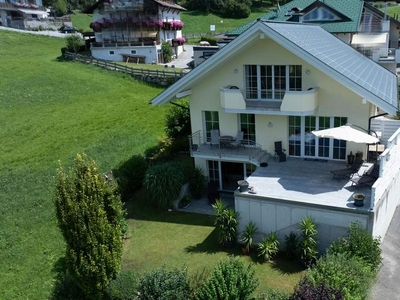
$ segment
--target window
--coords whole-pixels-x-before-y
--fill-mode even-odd
[[[209,181],[213,181],[216,182],[216,186],[219,187],[219,166],[218,161],[208,161],[208,165]]]
[[[302,65],[277,65],[273,66],[261,65],[245,65],[245,71],[246,95],[246,99],[253,99],[257,100],[268,99],[283,99],[286,91],[302,91]]]
[[[342,19],[332,13],[326,9],[321,7],[317,7],[319,8],[316,8],[305,15],[304,15],[302,20],[306,22],[319,21],[329,21],[340,20]]]
[[[204,121],[206,137],[207,142],[209,142],[211,139],[211,130],[218,129],[219,129],[219,118],[218,111],[205,111],[204,114]]]
[[[134,54],[132,55],[137,54],[137,51],[135,50],[131,50],[131,54]]]
[[[116,53],[113,51],[109,51],[110,56],[111,55],[114,55]]]
[[[289,155],[294,156],[316,157],[325,158],[344,160],[346,155],[346,141],[326,138],[318,138],[311,132],[314,130],[321,130],[334,127],[338,127],[347,123],[347,117],[324,117],[306,116],[302,117],[298,116],[289,116]]]
[[[256,141],[255,122],[255,115],[253,114],[240,114],[240,129],[244,134],[244,139],[247,139],[255,142]]]

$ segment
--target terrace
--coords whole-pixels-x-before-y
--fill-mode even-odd
[[[247,180],[257,194],[240,193],[240,196],[248,196],[252,197],[273,199],[279,201],[287,201],[301,203],[347,210],[356,210],[366,212],[370,209],[371,197],[371,187],[367,186],[356,187],[351,185],[351,182],[345,178],[338,180],[333,178],[330,170],[345,168],[345,163],[336,161],[315,160],[313,159],[307,160],[289,157],[287,162],[281,163],[276,162],[272,159],[268,161],[268,167],[259,167]],[[362,193],[366,196],[363,207],[358,207],[354,206],[352,197],[354,193]],[[361,175],[371,164],[365,162],[359,172]]]

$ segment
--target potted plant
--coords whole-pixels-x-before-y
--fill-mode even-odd
[[[270,235],[264,237],[262,241],[259,243],[257,248],[258,250],[258,256],[264,260],[262,261],[268,261],[275,257],[279,250],[279,241],[277,240],[277,236],[275,232],[271,232]]]
[[[258,229],[255,224],[251,221],[245,226],[245,228],[241,235],[242,251],[245,254],[249,253],[251,248],[254,246],[254,237],[256,233],[257,235]]]
[[[219,198],[213,206],[215,213],[215,221],[214,223],[216,227],[218,234],[218,240],[220,244],[227,248],[233,247],[237,237],[237,228],[239,216],[239,213],[232,208],[227,208],[227,204]]]

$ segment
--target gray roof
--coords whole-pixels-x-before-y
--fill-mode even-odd
[[[278,34],[287,41],[308,53],[324,65],[346,77],[351,81],[380,98],[397,109],[397,77],[391,72],[365,56],[342,41],[318,26],[302,25],[290,23],[280,23],[262,22],[269,28]]]
[[[396,75],[360,53],[347,44],[317,25],[309,25],[298,23],[259,21],[196,68],[152,100],[152,105],[160,105],[175,100],[176,95],[190,89],[216,69],[222,67],[225,61],[238,54],[251,45],[254,40],[260,38],[260,34],[264,34],[305,61],[319,70],[390,114],[396,114],[398,106],[397,83]]]

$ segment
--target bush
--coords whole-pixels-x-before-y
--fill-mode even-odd
[[[151,202],[161,208],[167,208],[172,207],[173,202],[179,195],[180,190],[183,184],[183,173],[180,164],[169,162],[157,165],[151,167],[147,170],[144,181],[144,187],[146,188],[148,197]]]
[[[163,62],[166,63],[170,62],[172,58],[173,53],[171,43],[167,41],[163,42],[161,47],[162,51],[163,58]]]
[[[77,53],[82,45],[83,46],[84,46],[84,42],[82,38],[77,34],[69,34],[66,38],[65,36],[67,50],[71,52]]]
[[[234,299],[241,300],[250,299],[252,294],[259,284],[257,279],[255,277],[255,273],[250,264],[246,269],[243,262],[237,258],[231,257],[228,259],[218,263],[217,267],[213,270],[211,272],[208,282],[201,288],[195,298],[199,300],[220,299]]]
[[[277,236],[275,232],[271,232],[268,236],[264,237],[262,241],[257,245],[258,256],[264,260],[262,261],[268,261],[274,258],[279,251],[279,241],[277,240]]]
[[[335,290],[341,291],[345,299],[366,299],[368,290],[369,290],[374,274],[368,266],[364,264],[362,260],[356,257],[352,257],[347,254],[328,254],[320,258],[312,268],[308,272],[306,276],[315,286],[324,285]]]
[[[380,238],[374,238],[370,233],[363,229],[360,222],[350,223],[347,236],[339,239],[331,244],[327,252],[331,254],[346,253],[350,256],[354,256],[362,259],[375,273],[380,268],[382,260],[381,254],[380,243]]]
[[[204,41],[209,42],[210,45],[213,46],[217,46],[217,39],[215,37],[209,36],[202,36],[200,41]]]
[[[204,269],[193,274],[189,276],[190,295],[189,299],[195,299],[197,293],[200,289],[201,287],[207,283],[210,273],[209,269],[204,268]]]
[[[311,217],[305,217],[299,224],[300,228],[301,240],[299,244],[300,258],[305,265],[305,266],[309,266],[316,261],[317,253],[318,253],[317,248],[317,243],[316,239],[317,231],[317,227],[314,221]]]
[[[292,231],[288,234],[290,235],[285,235],[285,245],[286,257],[289,259],[297,258],[299,250],[298,252],[299,239],[296,233]]]
[[[142,278],[139,285],[138,291],[140,295],[139,299],[150,300],[156,299],[161,300],[186,300],[189,298],[190,290],[187,272],[186,268],[182,268],[182,270],[177,269],[167,270],[165,266],[155,270],[149,273]]]
[[[117,277],[117,278],[111,281],[107,289],[107,298],[111,300],[124,300],[133,299],[137,296],[137,292],[140,279],[136,273],[132,271],[121,271]]]
[[[233,208],[227,208],[227,204],[221,200],[217,200],[215,204],[212,205],[214,209],[215,219],[214,224],[216,228],[218,235],[218,240],[223,246],[227,243],[235,243],[237,236],[237,230],[239,215]]]
[[[146,159],[140,155],[135,155],[127,160],[120,163],[113,171],[113,173],[116,179],[120,193],[122,194],[123,198],[127,198],[135,191],[140,189],[143,185],[143,183],[148,166]]]
[[[288,300],[291,295],[291,294],[285,291],[277,289],[273,289],[271,288],[266,291],[258,295],[259,296],[255,299],[262,300]]]
[[[203,173],[203,169],[200,167],[194,167],[190,175],[189,180],[189,191],[193,198],[201,198],[204,193],[205,187],[205,182]]]
[[[222,15],[223,17],[236,18],[248,18],[251,12],[250,5],[247,4],[242,1],[232,0],[227,0],[225,3],[224,10],[223,8]]]
[[[288,299],[293,300],[313,300],[317,299],[336,300],[340,300],[344,299],[342,293],[338,290],[329,287],[325,284],[320,284],[316,286],[307,278],[303,278],[300,282],[295,288],[294,294]]]
[[[165,131],[167,136],[173,139],[183,137],[187,138],[191,133],[190,114],[189,105],[187,100],[183,100],[179,102],[179,106],[175,105],[171,105],[168,110],[166,116],[166,126]]]

